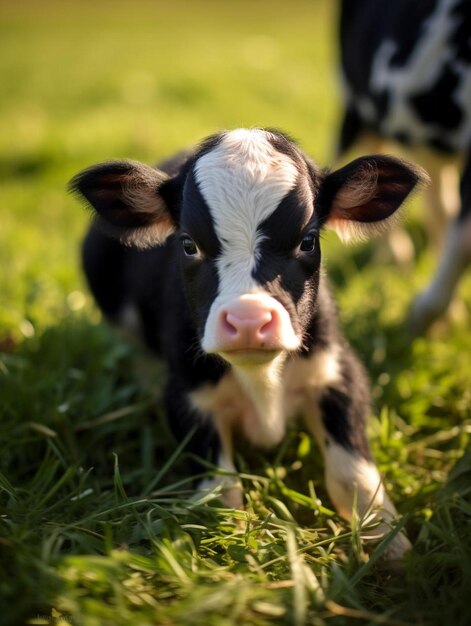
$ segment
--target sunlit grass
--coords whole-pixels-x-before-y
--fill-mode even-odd
[[[333,511],[325,490],[319,453],[307,434],[292,432],[281,447],[268,455],[251,450],[238,457],[246,496],[245,512],[221,509],[216,498],[195,498],[182,454],[168,433],[159,397],[164,375],[140,350],[100,322],[80,272],[79,249],[89,216],[65,190],[68,179],[81,168],[104,159],[126,157],[152,163],[218,129],[258,125],[279,127],[289,132],[324,166],[332,160],[338,104],[333,41],[333,3],[325,1],[267,2],[229,1],[45,2],[4,0],[0,6],[0,220],[0,624],[196,624],[204,626],[232,624],[428,624],[466,626],[471,620],[467,594],[471,586],[471,490],[469,358],[471,341],[466,319],[437,328],[432,338],[411,340],[404,322],[412,295],[424,285],[433,268],[433,257],[424,251],[419,200],[406,223],[420,251],[417,265],[406,271],[376,263],[370,247],[344,249],[329,235],[323,238],[324,257],[337,294],[344,330],[370,372],[375,408],[370,424],[372,445],[388,489],[403,515],[415,548],[400,574],[389,571],[380,560],[385,545],[361,547],[357,528],[350,529]],[[461,288],[466,310],[471,305],[469,276]]]

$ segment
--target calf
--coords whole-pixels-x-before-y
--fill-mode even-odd
[[[198,430],[187,446],[194,455],[214,461],[225,472],[199,486],[210,489],[219,483],[226,506],[242,507],[242,494],[233,463],[233,433],[237,431],[256,446],[275,447],[282,441],[287,425],[299,415],[316,438],[325,459],[327,489],[340,515],[350,520],[356,492],[360,515],[370,507],[381,512],[383,528],[397,514],[383,488],[366,439],[365,421],[370,409],[368,383],[362,367],[339,332],[335,307],[321,269],[320,234],[323,228],[333,228],[344,238],[367,235],[384,227],[423,175],[420,170],[390,156],[363,157],[334,172],[320,171],[285,134],[271,130],[241,129],[210,136],[195,152],[182,155],[156,169],[130,161],[109,162],[86,169],[72,180],[71,189],[85,197],[97,216],[84,244],[84,267],[92,291],[105,316],[119,324],[132,322],[139,328],[147,345],[165,359],[169,374],[165,397],[169,425],[180,441],[196,426]],[[397,535],[392,553],[398,557],[409,545],[404,535]]]
[[[435,277],[427,289],[416,300],[412,309],[412,322],[416,331],[422,332],[447,309],[462,274],[471,259],[471,8],[469,0],[422,0],[418,3],[407,0],[343,0],[341,4],[340,25],[340,57],[345,88],[346,108],[340,134],[339,151],[343,153],[361,139],[367,142],[367,150],[378,150],[379,139],[394,140],[414,150],[414,159],[422,163],[431,174],[432,183],[428,190],[431,213],[426,219],[431,239],[443,249]],[[445,201],[444,177],[449,163],[458,165],[461,174],[458,216],[449,229],[443,247],[442,242],[451,208]]]

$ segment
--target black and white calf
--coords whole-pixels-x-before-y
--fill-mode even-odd
[[[384,227],[423,175],[403,161],[384,156],[363,157],[334,172],[320,171],[287,136],[272,130],[240,129],[211,136],[195,152],[179,156],[156,169],[128,161],[109,162],[86,169],[72,181],[72,189],[86,198],[97,214],[84,246],[84,264],[90,287],[104,313],[117,324],[136,319],[148,346],[165,358],[169,375],[165,399],[169,424],[180,441],[196,424],[199,429],[188,445],[191,453],[211,459],[228,472],[233,472],[233,433],[237,431],[255,446],[274,447],[282,441],[288,424],[299,415],[316,438],[325,459],[327,489],[335,506],[346,519],[351,517],[356,489],[360,514],[371,506],[382,514],[383,525],[396,515],[371,456],[365,433],[365,420],[369,411],[369,389],[364,371],[338,330],[335,307],[322,273],[319,234],[323,228],[332,227],[343,237],[363,236]],[[226,472],[200,486],[222,485],[225,504],[242,508],[241,484]],[[393,554],[400,555],[409,545],[404,535],[397,536]]]
[[[379,150],[380,140],[393,140],[414,150],[413,157],[431,173],[428,202],[431,211],[426,218],[430,238],[437,248],[443,248],[435,277],[425,292],[418,297],[412,309],[412,321],[417,331],[422,332],[447,309],[462,274],[471,261],[471,3],[467,0],[393,0],[342,0],[340,18],[340,58],[345,88],[346,108],[340,135],[340,153],[362,141],[366,152]],[[459,191],[457,175],[450,181],[450,169],[457,166],[460,173]],[[447,232],[448,216],[457,212],[458,216]]]

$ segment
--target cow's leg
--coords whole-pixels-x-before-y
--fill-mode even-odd
[[[367,385],[362,370],[353,355],[349,354],[343,364],[342,378],[334,386],[324,388],[312,405],[312,410],[307,415],[307,425],[315,436],[323,453],[325,465],[326,486],[330,497],[338,513],[351,522],[355,505],[361,519],[369,512],[380,521],[379,526],[364,534],[364,537],[375,538],[383,536],[392,528],[392,522],[398,518],[396,510],[386,493],[378,470],[372,459],[366,437],[365,426],[365,418],[369,409]],[[399,532],[388,547],[387,555],[390,560],[400,559],[406,551],[411,550],[411,544],[403,532]]]
[[[418,296],[412,306],[411,315],[411,325],[414,332],[418,334],[425,332],[431,324],[447,310],[451,302],[462,274],[471,262],[471,160],[469,158],[462,177],[460,188],[460,213],[457,220],[449,228],[443,252],[433,280],[425,291]]]
[[[386,493],[378,470],[371,458],[366,458],[357,450],[347,448],[333,440],[328,439],[329,443],[324,448],[326,484],[329,495],[339,514],[346,519],[351,521],[355,504],[360,519],[365,517],[369,511],[375,519],[382,520],[380,524],[364,534],[364,538],[380,538],[391,530],[394,521],[398,519],[398,513]],[[399,532],[388,547],[387,554],[388,558],[394,560],[400,559],[412,546],[403,532]]]
[[[422,151],[418,159],[430,176],[430,181],[425,189],[426,203],[426,213],[424,221],[429,241],[433,249],[437,254],[442,252],[449,222],[457,216],[459,205],[458,192],[459,188],[458,171],[455,163],[447,161],[429,151]]]
[[[217,459],[217,465],[220,472],[212,477],[204,479],[198,488],[203,491],[211,491],[217,488],[222,488],[220,499],[227,508],[244,509],[242,485],[233,461],[233,445],[232,428],[231,423],[215,415],[214,420],[219,437],[220,443],[220,452]]]
[[[242,490],[239,478],[235,475],[236,471],[233,461],[232,433],[229,428],[199,411],[190,401],[187,392],[177,380],[171,379],[166,387],[165,401],[169,426],[177,441],[182,442],[194,428],[196,430],[186,445],[185,451],[190,454],[190,468],[193,474],[197,475],[207,471],[207,467],[197,459],[207,460],[217,466],[222,472],[195,482],[195,486],[199,492],[209,492],[221,487],[220,499],[226,507],[239,509],[243,508]]]
[[[355,508],[360,519],[375,520],[380,521],[379,525],[361,535],[366,539],[380,538],[389,532],[393,526],[393,522],[400,517],[385,491],[380,474],[370,455],[365,456],[364,452],[354,447],[347,446],[336,438],[336,433],[325,429],[323,443],[319,442],[324,455],[326,486],[330,497],[338,513],[347,520],[351,522]],[[398,560],[412,547],[405,534],[401,530],[393,539],[387,550],[387,557],[392,560]]]
[[[421,334],[425,332],[433,322],[446,312],[451,302],[460,279],[471,260],[471,215],[454,223],[449,230],[444,250],[434,277],[427,289],[416,298],[412,306],[410,318],[411,327],[414,333]]]
[[[184,441],[194,429],[193,434],[185,446],[185,452],[190,453],[189,464],[191,472],[195,475],[205,472],[207,468],[199,459],[215,463],[219,457],[221,448],[218,435],[211,421],[205,418],[189,401],[187,389],[176,379],[170,377],[165,390],[165,403],[168,425],[178,443]]]

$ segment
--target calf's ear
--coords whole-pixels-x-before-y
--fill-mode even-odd
[[[419,167],[407,162],[390,156],[374,155],[359,158],[338,170],[327,174],[322,184],[316,205],[323,225],[336,231],[339,237],[344,241],[367,238],[372,235],[385,231],[397,216],[397,211],[415,187],[428,181],[428,175]]]
[[[85,199],[93,209],[99,226],[111,235],[119,239],[122,243],[140,248],[146,248],[163,243],[168,236],[176,230],[176,219],[165,197],[171,196],[166,191],[172,180],[168,175],[161,171],[136,162],[128,161],[111,161],[88,168],[76,175],[69,183],[69,189]]]

